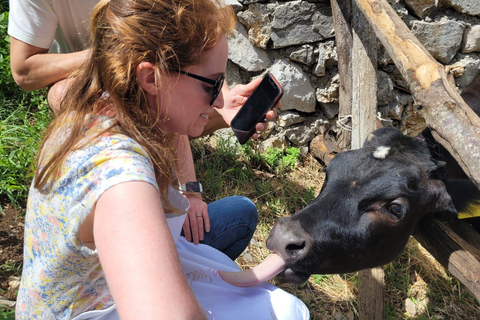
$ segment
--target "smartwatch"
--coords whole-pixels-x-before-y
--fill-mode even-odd
[[[180,192],[185,193],[197,193],[199,194],[203,192],[203,188],[201,183],[197,181],[190,181],[192,182],[187,182],[181,185],[180,184],[179,190]]]

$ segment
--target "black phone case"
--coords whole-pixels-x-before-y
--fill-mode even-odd
[[[235,116],[232,120],[232,129],[240,144],[245,144],[249,139],[255,132],[255,128],[256,124],[264,120],[267,112],[273,108],[278,102],[283,94],[283,90],[281,90],[281,87],[277,80],[271,75],[267,74],[263,77],[271,77],[276,84],[280,90],[279,94],[276,99],[272,101],[270,105],[266,108],[265,112],[252,122],[253,123],[250,130],[242,130],[233,127],[235,120]],[[244,107],[247,104],[248,100],[244,103]]]

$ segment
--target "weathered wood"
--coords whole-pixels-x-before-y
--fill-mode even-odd
[[[473,182],[480,188],[480,118],[470,109],[450,82],[445,68],[433,58],[415,37],[391,7],[386,0],[355,0],[356,5],[370,23],[377,37],[382,43],[398,69],[408,83],[413,96],[418,106],[418,111],[432,131],[433,137],[449,151]]]
[[[449,237],[456,242],[465,250],[471,253],[476,259],[480,261],[480,234],[468,223],[464,221],[455,219],[454,221],[450,222],[445,225],[441,225],[442,228]]]
[[[385,320],[384,311],[384,272],[383,267],[374,268],[363,270],[359,272],[358,280],[359,292],[359,320]]]
[[[352,55],[352,95],[352,149],[361,148],[365,140],[370,133],[376,129],[377,93],[377,41],[374,33],[362,14],[358,11],[354,11],[352,23],[353,46]]]
[[[455,232],[449,228],[447,224],[443,223],[432,217],[428,217],[421,220],[415,231],[414,236],[421,245],[431,253],[434,258],[438,261],[474,295],[476,299],[480,302],[480,262],[468,251],[464,250],[460,244],[454,240],[462,239],[460,235],[451,236]]]
[[[346,126],[351,126],[352,96],[352,66],[351,53],[353,45],[351,23],[352,16],[351,7],[351,0],[331,0],[331,4],[335,35],[340,83],[339,88],[339,111],[338,118]],[[342,128],[337,132],[337,145],[338,149],[345,151],[349,150],[351,145],[351,132]]]
[[[368,134],[376,129],[377,91],[377,79],[376,75],[377,55],[376,39],[368,23],[360,12],[351,10],[352,4],[351,0],[341,1],[331,0],[335,29],[340,81],[339,104],[339,120],[345,126],[351,125],[352,131],[350,132],[343,127],[337,137],[337,145],[341,150],[356,149],[361,147]],[[384,271],[381,267],[359,271],[359,308],[360,320],[367,319],[384,320]]]
[[[360,12],[354,11],[352,19],[352,37],[353,39],[351,57],[352,71],[351,75],[352,89],[351,94],[352,103],[351,110],[352,120],[351,149],[356,149],[361,148],[368,134],[376,129],[377,91],[377,52],[376,39],[369,25]],[[384,271],[382,267],[372,268],[358,272],[359,280],[359,320],[384,320]]]

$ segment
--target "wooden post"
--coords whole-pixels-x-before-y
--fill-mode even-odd
[[[352,16],[351,7],[351,0],[344,0],[339,2],[336,0],[331,0],[332,13],[334,25],[340,83],[339,88],[339,107],[338,120],[343,122],[344,127],[340,129],[337,135],[337,146],[339,150],[344,151],[350,150],[351,144],[351,132],[345,129],[345,127],[351,126],[352,114],[352,64],[351,53],[353,44],[351,25]]]
[[[358,277],[359,295],[358,299],[359,309],[359,320],[385,320],[384,309],[384,287],[385,283],[384,278],[384,272],[383,267],[378,267],[376,268],[363,270],[358,273]]]
[[[367,136],[376,129],[377,93],[377,53],[376,38],[368,23],[363,16],[358,10],[353,10],[352,31],[353,37],[352,56],[351,54],[352,64],[352,140],[351,149],[361,148]],[[375,267],[377,268],[363,270],[358,272],[359,282],[359,320],[384,320],[384,272],[383,267]]]
[[[337,52],[339,63],[340,89],[339,121],[344,120],[343,124],[352,124],[352,133],[344,129],[338,135],[338,147],[344,150],[349,146],[353,149],[360,148],[368,134],[376,129],[377,91],[377,79],[376,75],[377,55],[376,39],[368,23],[359,10],[352,10],[352,0],[342,1],[332,0],[331,2],[335,29]],[[359,306],[360,320],[384,320],[384,271],[382,267],[359,271]],[[352,140],[347,144],[345,139]]]
[[[352,73],[351,71],[352,83],[352,149],[361,148],[367,136],[376,129],[377,93],[377,48],[375,35],[362,13],[354,8],[352,22],[353,46],[351,58],[352,60]]]

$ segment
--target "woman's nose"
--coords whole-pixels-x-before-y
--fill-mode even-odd
[[[222,109],[224,106],[224,101],[223,92],[220,92],[218,96],[215,100],[212,105],[212,107],[219,109]]]

